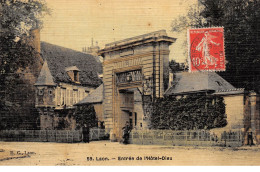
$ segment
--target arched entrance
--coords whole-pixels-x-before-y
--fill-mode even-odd
[[[165,30],[155,32],[107,44],[104,49],[100,50],[99,53],[104,59],[103,66],[104,97],[103,103],[106,129],[107,128],[111,130],[111,139],[119,141],[122,136],[122,129],[127,121],[134,127],[140,127],[147,128],[149,123],[149,118],[146,117],[144,109],[140,107],[144,104],[138,100],[145,95],[152,97],[162,97],[165,90],[168,86],[169,74],[168,68],[169,64],[169,46],[177,40],[174,38],[168,37]]]

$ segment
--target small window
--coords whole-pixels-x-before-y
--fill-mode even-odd
[[[134,115],[135,113],[135,126],[137,126],[137,113],[135,111]]]
[[[43,95],[44,92],[43,89],[39,89],[38,92],[39,95]]]
[[[49,95],[52,95],[53,91],[51,90],[49,90]]]
[[[78,81],[78,71],[74,71],[74,80],[77,81]]]

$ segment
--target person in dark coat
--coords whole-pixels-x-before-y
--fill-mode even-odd
[[[83,128],[82,129],[83,138],[83,142],[88,143],[89,143],[89,134],[90,130],[88,125],[84,124]]]
[[[131,130],[131,128],[128,121],[127,121],[125,125],[122,129],[123,129],[123,142],[124,144],[128,144],[129,143],[129,139]]]

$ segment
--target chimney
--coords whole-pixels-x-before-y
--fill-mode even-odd
[[[33,47],[35,48],[38,53],[40,53],[40,29],[36,29],[32,30],[30,34],[31,34],[31,36],[30,39],[31,37]]]

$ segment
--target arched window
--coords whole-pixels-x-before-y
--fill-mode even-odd
[[[38,95],[43,95],[44,93],[44,89],[39,89],[38,91]]]

